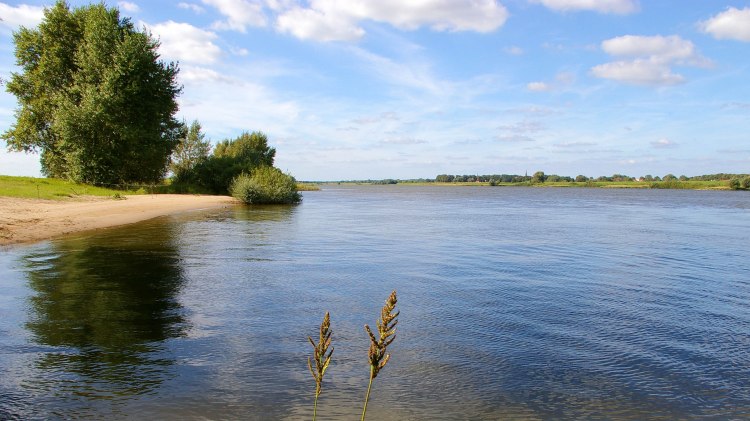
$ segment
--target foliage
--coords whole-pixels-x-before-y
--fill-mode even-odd
[[[235,178],[229,189],[232,196],[248,204],[291,204],[300,202],[301,198],[296,188],[296,181],[292,176],[285,174],[276,168],[267,166],[262,166],[255,169],[251,175],[242,174]]]
[[[78,196],[105,196],[114,197],[118,194],[138,194],[145,193],[145,191],[139,192],[135,190],[116,190],[71,182],[70,181],[50,178],[17,177],[11,176],[0,176],[0,196],[60,200]]]
[[[172,154],[171,159],[170,169],[175,176],[179,178],[181,174],[189,172],[202,161],[208,158],[211,148],[210,142],[205,139],[205,134],[201,132],[201,126],[198,120],[194,120],[189,127],[183,121],[181,129],[182,134],[177,145]]]
[[[669,178],[665,177],[663,181],[658,181],[651,183],[649,187],[653,189],[686,189],[690,188],[688,183],[684,182],[678,181],[676,177]]]
[[[178,141],[179,124],[173,117],[178,107],[175,99],[182,89],[176,83],[177,64],[160,62],[157,50],[159,44],[148,33],[136,31],[129,19],[120,17],[119,11],[100,3],[70,10],[65,1],[59,1],[51,8],[46,10],[42,23],[35,29],[22,28],[14,34],[15,53],[21,72],[12,74],[6,90],[16,96],[20,104],[14,125],[2,135],[10,149],[20,151],[41,151],[42,170],[48,176],[96,184],[115,184],[125,182],[156,182],[163,177],[171,153]]]
[[[212,155],[205,159],[199,161],[190,171],[186,171],[176,174],[175,184],[182,185],[193,185],[200,189],[216,194],[224,194],[228,193],[233,180],[243,174],[251,174],[255,168],[262,166],[273,166],[275,154],[275,148],[269,147],[266,135],[261,132],[255,132],[249,133],[245,132],[233,140],[225,140],[217,144]]]
[[[729,181],[729,188],[733,190],[737,190],[741,188],[741,183],[740,179],[736,178],[734,178]]]
[[[741,184],[742,188],[746,189],[750,189],[750,176],[743,178]]]

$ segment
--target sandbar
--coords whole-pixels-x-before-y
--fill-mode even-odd
[[[160,194],[156,195],[126,195],[122,201],[107,197],[90,197],[61,201],[0,197],[0,246],[44,240],[71,233],[111,227],[133,223],[180,212],[231,206],[239,203],[236,199],[226,196],[192,195]]]

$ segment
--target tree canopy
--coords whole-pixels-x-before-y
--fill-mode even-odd
[[[232,180],[241,174],[250,174],[258,167],[273,167],[276,150],[268,145],[267,136],[261,132],[244,132],[235,139],[227,139],[216,144],[212,154],[205,159],[201,160],[190,170],[176,173],[176,183],[181,184],[190,184],[198,186],[206,191],[216,194],[227,194]]]
[[[146,31],[137,31],[128,18],[121,18],[117,8],[108,8],[102,3],[72,9],[63,1],[58,1],[53,7],[46,9],[43,21],[36,29],[22,28],[14,34],[15,54],[21,72],[12,74],[6,89],[16,96],[20,106],[16,112],[16,123],[1,136],[13,151],[41,151],[42,171],[49,176],[96,184],[115,184],[123,182],[156,182],[164,176],[171,154],[179,139],[180,123],[173,118],[178,108],[176,98],[182,90],[175,80],[179,70],[176,64],[161,61],[157,52],[158,42]]]
[[[202,126],[198,120],[194,120],[188,127],[186,123],[182,124],[181,134],[179,142],[173,152],[171,159],[170,169],[175,176],[179,178],[183,174],[190,172],[198,164],[208,158],[211,148],[210,142],[205,139],[205,135],[202,131]]]

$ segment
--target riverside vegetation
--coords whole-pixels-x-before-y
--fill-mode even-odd
[[[397,295],[395,289],[390,295],[382,308],[380,317],[377,321],[377,337],[372,331],[369,325],[365,324],[365,329],[370,339],[370,345],[368,353],[368,358],[370,369],[370,375],[361,418],[364,421],[371,392],[373,381],[389,360],[391,355],[387,353],[387,348],[395,339],[398,311],[394,313],[397,302]],[[317,418],[318,399],[322,389],[323,377],[330,364],[334,348],[330,347],[332,340],[332,332],[330,328],[330,315],[327,311],[319,329],[319,340],[317,344],[311,337],[307,337],[313,348],[313,355],[312,359],[308,357],[308,367],[314,379],[316,384],[313,413],[313,421]],[[316,361],[313,368],[312,360]]]
[[[266,136],[261,132],[242,133],[238,138],[217,143],[212,152],[197,120],[189,125],[174,118],[178,110],[177,97],[183,92],[177,81],[179,64],[160,60],[158,51],[159,43],[146,29],[138,31],[129,18],[122,17],[119,10],[100,3],[71,9],[65,1],[58,0],[54,6],[45,9],[42,21],[36,28],[22,28],[13,34],[17,63],[22,71],[12,74],[6,85],[7,91],[15,95],[19,103],[14,124],[0,136],[12,151],[39,152],[42,173],[49,177],[87,185],[123,189],[133,185],[150,186],[150,192],[199,193],[228,194],[234,179],[252,178],[256,169],[273,166],[275,149],[268,146]],[[283,188],[290,190],[279,195],[279,184],[269,185],[252,195],[239,195],[240,200],[252,196],[252,203],[294,203],[299,201],[295,179],[279,171],[269,178],[267,170],[262,170],[266,175],[254,178],[255,184],[267,180],[277,181],[284,178]],[[171,170],[173,178],[164,179]]]
[[[474,186],[478,185],[499,186],[558,187],[578,187],[660,189],[724,190],[750,190],[750,174],[733,174],[721,173],[688,177],[684,175],[678,177],[672,174],[668,174],[663,177],[647,175],[638,178],[620,174],[610,176],[588,177],[580,174],[574,178],[569,176],[547,175],[542,171],[538,171],[531,176],[527,175],[501,174],[485,175],[457,175],[441,174],[432,179],[427,178],[413,179],[351,180],[335,182],[339,184],[343,183],[385,185],[405,184],[420,185],[448,185],[457,186],[461,185]]]

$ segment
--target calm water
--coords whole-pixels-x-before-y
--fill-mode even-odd
[[[314,384],[305,360],[312,352],[306,336],[314,335],[325,311],[331,312],[335,351],[318,408],[320,419],[358,419],[368,377],[366,323],[373,324],[388,293],[397,288],[401,313],[392,359],[375,381],[367,419],[686,419],[750,418],[750,195],[740,192],[648,191],[588,189],[450,188],[396,187],[333,188],[305,194],[302,206],[238,208],[185,214],[91,234],[0,251],[0,419],[311,419]]]

